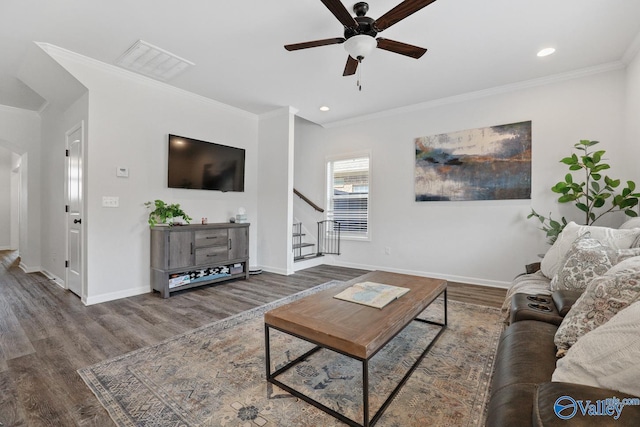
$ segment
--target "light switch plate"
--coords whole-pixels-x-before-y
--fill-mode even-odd
[[[119,197],[115,196],[103,196],[102,199],[102,206],[105,207],[115,208],[119,207]]]
[[[117,177],[129,177],[129,169],[125,167],[118,167],[116,173]]]

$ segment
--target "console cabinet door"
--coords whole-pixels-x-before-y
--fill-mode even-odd
[[[229,228],[229,260],[235,259],[244,258],[248,257],[248,242],[249,238],[248,233],[249,230],[248,227],[243,227],[239,228]]]
[[[189,231],[177,231],[169,233],[169,262],[168,269],[192,266],[193,262],[192,258],[193,250],[193,233]]]

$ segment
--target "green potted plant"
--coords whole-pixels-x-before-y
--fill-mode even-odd
[[[154,209],[149,214],[148,222],[150,226],[163,225],[173,225],[173,218],[182,218],[186,223],[190,223],[192,219],[181,209],[179,204],[168,204],[161,200],[156,200],[153,202],[150,201],[145,203],[145,206],[150,209]]]
[[[610,169],[610,165],[602,162],[605,150],[594,151],[590,148],[599,143],[598,141],[582,140],[574,145],[575,149],[582,152],[580,155],[574,154],[559,161],[569,166],[570,172],[565,175],[564,180],[555,184],[551,189],[555,193],[560,194],[557,202],[564,203],[574,202],[575,206],[586,215],[584,225],[590,225],[606,214],[622,211],[628,216],[637,218],[638,214],[633,208],[638,205],[640,194],[635,192],[636,184],[632,181],[627,181],[627,186],[618,191],[621,181],[602,174],[604,170]],[[541,228],[545,233],[551,245],[567,224],[567,220],[563,217],[559,220],[552,219],[551,214],[547,217],[541,215],[532,209],[527,218],[537,218],[541,224]],[[584,171],[584,181],[576,182],[571,172]]]

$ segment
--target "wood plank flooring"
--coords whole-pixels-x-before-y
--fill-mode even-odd
[[[242,280],[175,293],[168,299],[162,299],[157,292],[85,307],[78,297],[60,287],[39,273],[27,274],[19,269],[15,251],[0,251],[0,426],[114,426],[112,420],[76,372],[80,368],[156,343],[175,335],[303,290],[331,280],[349,280],[367,272],[363,270],[323,265],[304,270],[290,276],[264,273]],[[499,307],[505,295],[505,290],[450,282],[448,296],[452,299]]]

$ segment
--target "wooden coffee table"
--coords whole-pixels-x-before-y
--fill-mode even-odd
[[[445,280],[378,271],[375,271],[340,285],[300,299],[265,313],[265,348],[267,381],[302,399],[351,426],[373,426],[446,327],[447,321],[447,284]],[[363,425],[355,421],[281,382],[275,378],[322,348],[329,349],[362,362],[363,388]],[[375,414],[369,419],[369,360],[412,321],[419,321],[441,326],[437,334]],[[336,294],[357,283],[367,281],[409,288],[409,292],[381,309],[333,298]],[[272,328],[317,345],[313,349],[271,373],[270,332]],[[444,299],[443,322],[440,323],[416,318],[441,294]]]

